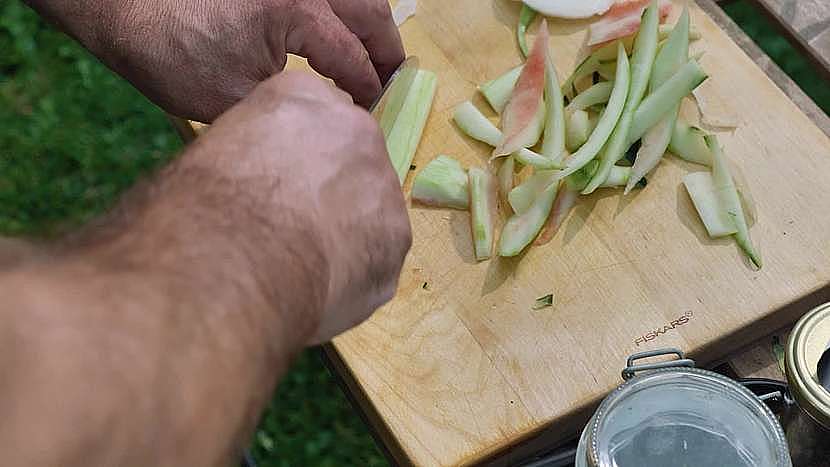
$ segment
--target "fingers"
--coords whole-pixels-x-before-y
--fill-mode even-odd
[[[286,38],[286,48],[289,53],[293,53],[306,57],[310,65],[321,74],[333,80],[341,88],[351,94],[357,104],[368,108],[381,91],[380,81],[367,52],[360,40],[339,19],[324,0],[305,0],[300,2],[292,22],[294,26],[289,32]]]
[[[284,95],[289,95],[317,100],[323,100],[329,102],[337,101],[351,105],[352,101],[351,97],[344,91],[323,80],[309,72],[294,70],[286,70],[269,78],[262,83],[259,87],[272,92],[276,96],[273,100],[278,103],[280,97]]]
[[[332,10],[362,42],[368,52],[372,62],[382,83],[386,82],[406,56],[398,29],[393,20],[388,0],[327,0]]]

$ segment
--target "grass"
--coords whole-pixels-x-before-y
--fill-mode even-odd
[[[253,444],[253,453],[260,467],[317,466],[328,467],[357,465],[371,467],[388,465],[369,434],[365,426],[321,362],[317,351],[311,350],[301,355],[293,368],[282,381],[270,407],[266,410]]]
[[[50,236],[78,225],[107,209],[124,189],[170,160],[182,146],[163,113],[64,35],[51,28],[17,0],[0,0],[0,234]],[[252,443],[252,451],[262,467],[290,466],[383,465],[387,463],[362,423],[318,358],[317,351],[306,351],[280,385]],[[830,88],[778,33],[746,0],[728,4],[727,11],[826,112],[830,109]]]
[[[107,208],[119,194],[139,177],[152,171],[170,159],[181,144],[162,113],[68,38],[49,27],[30,10],[16,0],[0,0],[0,232],[7,235],[52,235],[67,227],[77,225]]]

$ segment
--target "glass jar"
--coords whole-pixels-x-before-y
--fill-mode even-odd
[[[757,466],[791,467],[785,436],[775,416],[754,394],[733,380],[713,372],[694,368],[694,362],[685,358],[681,350],[667,349],[636,354],[629,358],[623,377],[626,381],[604,400],[583,432],[576,455],[576,467],[641,467],[690,466],[753,467]],[[639,359],[672,354],[677,355],[677,360],[634,365]]]
[[[819,361],[830,344],[830,302],[814,309],[803,316],[794,327],[789,337],[785,352],[785,366],[790,392],[798,405],[784,417],[787,438],[790,444],[793,463],[797,466],[830,465],[830,392],[820,384],[818,376]]]

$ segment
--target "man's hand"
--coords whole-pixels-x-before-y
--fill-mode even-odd
[[[95,0],[80,2],[73,0],[26,0],[36,9],[59,24],[112,68],[127,79],[152,100],[172,114],[209,123],[243,97],[258,83],[281,71],[286,63],[288,53],[306,57],[312,67],[352,95],[357,104],[367,107],[379,93],[381,87],[404,57],[403,47],[387,0],[256,0],[234,1],[210,0]]]
[[[251,95],[224,115],[178,159],[152,181],[131,191],[117,210],[51,253],[41,252],[30,263],[9,262],[0,273],[0,363],[4,376],[0,384],[0,449],[7,465],[112,466],[220,466],[237,459],[280,375],[301,347],[323,341],[358,323],[393,295],[411,233],[398,179],[390,164],[378,126],[365,111],[349,103],[346,94],[308,74],[284,73],[259,85]]]
[[[309,287],[328,284],[325,307],[312,341],[322,342],[364,320],[368,314],[393,296],[402,262],[411,242],[410,226],[398,179],[390,163],[382,135],[377,124],[367,112],[351,104],[345,93],[305,73],[285,72],[258,87],[250,96],[217,121],[210,131],[198,140],[192,155],[186,155],[178,166],[180,171],[195,167],[218,173],[246,187],[246,198],[259,197],[257,213],[270,221],[275,232],[286,228],[286,218],[303,221],[309,233],[292,245],[274,245],[275,249],[288,249],[302,255],[304,251],[316,251],[325,258],[329,280],[321,273]],[[270,273],[279,278],[283,265],[274,260]]]

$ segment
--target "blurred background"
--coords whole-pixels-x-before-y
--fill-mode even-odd
[[[18,0],[0,0],[0,235],[49,238],[78,225],[107,209],[124,189],[169,161],[183,146],[164,114],[70,39],[54,29]],[[261,467],[354,465],[377,466],[388,464],[363,423],[321,361],[318,349],[303,353],[274,394],[270,407],[264,413],[250,449]],[[826,112],[830,112],[830,87],[809,63],[748,0],[726,3],[725,10],[760,46]]]

